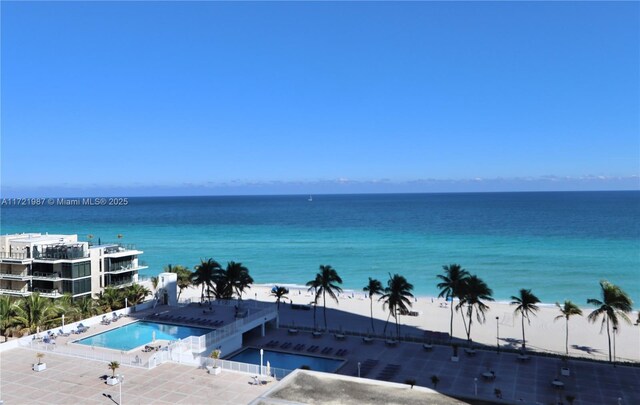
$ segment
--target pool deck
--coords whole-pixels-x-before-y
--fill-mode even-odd
[[[580,404],[618,404],[618,398],[622,398],[621,404],[640,404],[640,367],[616,366],[593,362],[573,360],[569,362],[571,376],[562,376],[560,370],[562,365],[560,359],[532,355],[524,361],[519,359],[517,354],[503,352],[498,355],[495,350],[477,350],[469,354],[460,346],[458,362],[451,362],[452,349],[448,346],[435,345],[428,351],[421,344],[402,342],[391,345],[387,341],[378,339],[365,343],[361,337],[326,334],[316,338],[312,333],[299,331],[292,333],[286,328],[272,330],[264,337],[254,337],[245,342],[247,346],[321,356],[323,348],[332,348],[331,353],[325,356],[343,359],[347,361],[336,373],[356,377],[361,362],[361,376],[385,381],[403,383],[408,379],[415,379],[418,386],[432,388],[431,375],[437,375],[440,381],[435,389],[445,394],[492,401],[498,400],[494,392],[495,388],[500,389],[504,403],[546,404],[564,402],[566,395],[574,395]],[[313,345],[320,346],[319,351],[308,353],[308,348]],[[279,341],[276,347],[266,347],[270,341]],[[306,345],[302,350],[291,350],[298,344]],[[336,356],[337,350],[347,350],[344,356]],[[482,375],[494,370],[495,378]],[[287,342],[292,344],[287,350],[280,347]],[[477,382],[477,397],[474,389]],[[555,379],[561,383],[552,384]]]
[[[40,372],[32,371],[31,366],[35,359],[35,351],[19,348],[0,353],[0,397],[6,405],[17,404],[100,404],[105,405],[119,403],[119,385],[108,386],[102,377],[111,373],[106,363],[47,353],[43,360],[47,365],[47,370]],[[167,363],[150,370],[131,367],[121,367],[116,371],[126,377],[122,386],[123,404],[215,404],[228,405],[247,404],[273,386],[272,382],[264,386],[251,385],[252,379],[246,374],[224,371],[218,376],[209,375],[204,369],[172,363]]]
[[[337,373],[357,377],[359,361],[362,377],[401,383],[409,379],[417,380],[415,385],[432,388],[431,376],[436,375],[441,379],[435,390],[446,394],[502,403],[546,404],[564,402],[567,395],[575,396],[579,404],[640,404],[640,367],[614,366],[609,364],[576,360],[569,360],[570,376],[560,375],[560,359],[533,355],[521,362],[517,354],[483,350],[468,353],[460,346],[458,363],[450,361],[452,352],[449,346],[434,345],[428,351],[421,344],[402,342],[392,343],[378,338],[366,343],[361,337],[325,333],[318,337],[309,332],[269,328],[266,337],[256,333],[249,333],[244,346],[260,347],[300,354],[338,358],[346,361]],[[207,321],[221,320],[226,324],[235,321],[234,306],[216,307],[215,313],[196,305],[174,308],[163,307],[139,312],[108,325],[93,325],[87,333],[56,338],[56,349],[46,352],[47,371],[37,373],[31,370],[36,351],[20,348],[0,353],[0,398],[6,403],[94,403],[111,404],[118,403],[119,386],[106,386],[102,377],[109,373],[105,362],[58,355],[59,349],[74,340],[116,328],[141,319],[203,327]],[[253,386],[251,375],[226,371],[215,377],[194,366],[166,363],[152,369],[123,366],[117,371],[127,376],[123,387],[124,402],[131,404],[207,403],[220,404],[247,404],[276,383],[265,386]],[[119,360],[116,356],[120,351],[87,346],[83,349],[105,354],[104,359]],[[154,354],[137,349],[128,353],[147,359]],[[495,371],[495,378],[482,376],[489,371]],[[494,389],[500,389],[503,398],[496,398]],[[185,322],[174,322],[175,317],[187,317]],[[308,352],[310,346],[319,346],[316,351]],[[305,345],[301,350],[295,350],[296,345]],[[287,349],[280,347],[285,343],[291,343]],[[338,321],[348,325],[346,317]],[[158,319],[163,315],[172,319]],[[268,347],[268,342],[279,342]],[[326,349],[331,349],[330,353],[322,353]],[[187,320],[200,319],[197,323]]]

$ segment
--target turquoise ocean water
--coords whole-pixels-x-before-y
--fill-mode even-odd
[[[346,288],[361,289],[370,275],[385,281],[388,273],[400,273],[414,284],[417,295],[436,295],[436,274],[440,273],[443,264],[458,263],[487,281],[497,300],[507,300],[521,288],[531,288],[545,303],[569,299],[584,306],[587,298],[599,297],[598,280],[606,279],[623,287],[633,298],[635,307],[640,307],[640,191],[622,192],[473,193],[457,194],[316,195],[311,203],[306,196],[168,197],[129,198],[128,206],[52,206],[30,207],[2,206],[1,213],[1,233],[27,232],[76,233],[83,239],[89,234],[102,241],[117,241],[116,235],[123,234],[121,242],[134,244],[146,253],[140,258],[150,266],[145,275],[158,274],[167,263],[194,266],[202,258],[212,257],[222,263],[232,260],[246,264],[257,283],[303,284],[312,278],[320,264],[330,264],[339,271]]]

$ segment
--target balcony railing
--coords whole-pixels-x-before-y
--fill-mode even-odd
[[[5,288],[0,288],[0,294],[4,295],[21,296],[27,296],[31,294],[31,292],[26,290],[21,290]]]
[[[13,273],[0,273],[0,278],[7,279],[13,279],[18,280],[29,279],[30,277],[26,272],[25,273],[21,273],[17,274]]]
[[[32,292],[36,292],[40,293],[41,296],[55,298],[55,297],[59,297],[63,295],[59,290],[55,289],[54,289],[33,288]]]
[[[34,249],[33,254],[34,259],[47,260],[71,260],[75,259],[88,258],[89,256],[88,252],[84,249],[82,245],[56,245],[52,246],[41,246],[42,251],[38,251]]]
[[[0,252],[0,259],[9,259],[24,260],[29,258],[26,253],[18,252],[10,252],[12,253],[4,252]]]
[[[37,272],[33,272],[33,274],[32,274],[34,278],[44,278],[52,280],[60,279],[62,278],[61,274],[57,273]]]
[[[136,251],[137,249],[134,244],[112,243],[107,243],[101,242],[100,244],[93,242],[89,242],[90,247],[104,247],[104,253],[107,254],[119,253],[129,251]]]

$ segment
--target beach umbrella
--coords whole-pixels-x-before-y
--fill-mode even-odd
[[[155,342],[156,338],[156,332],[154,331],[152,331],[152,341]]]
[[[267,361],[266,366],[266,372],[267,376],[269,376],[270,378],[271,374],[270,363],[271,362]]]

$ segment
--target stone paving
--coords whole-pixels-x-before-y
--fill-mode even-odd
[[[290,333],[287,329],[273,329],[264,337],[252,336],[245,344],[256,347],[265,347],[270,341],[277,340],[279,345],[271,350],[282,350],[280,346],[289,341],[294,348],[297,344],[304,344],[305,348],[299,351],[283,350],[301,354],[322,356],[321,351],[326,347],[332,348],[332,353],[324,357],[344,358],[346,362],[337,373],[352,376],[358,376],[358,361],[363,371],[366,361],[373,365],[365,377],[403,383],[408,379],[415,379],[417,385],[432,388],[431,376],[436,375],[440,380],[435,390],[446,394],[500,402],[495,393],[496,388],[500,390],[505,403],[549,404],[567,403],[566,395],[576,396],[576,403],[599,405],[609,404],[618,405],[618,398],[622,398],[619,404],[640,404],[640,367],[617,366],[601,363],[573,360],[569,360],[570,376],[562,376],[560,370],[562,363],[558,358],[531,355],[527,361],[520,361],[517,354],[503,352],[498,355],[495,350],[476,350],[472,356],[459,348],[459,362],[451,362],[452,347],[435,345],[431,350],[425,350],[421,344],[401,342],[394,346],[389,345],[385,340],[375,339],[370,343],[364,343],[361,337],[349,336],[338,339],[333,333],[315,337],[309,332]],[[320,350],[309,354],[306,350],[313,345],[320,346]],[[491,371],[495,372],[495,379],[484,378],[482,374]],[[562,388],[553,387],[552,382],[555,378],[563,384]],[[346,355],[335,357],[336,352],[341,349],[347,351]],[[388,374],[389,365],[396,365],[397,371]]]
[[[119,396],[120,389],[118,385],[108,386],[102,377],[111,373],[105,362],[80,359],[48,353],[43,360],[47,366],[46,371],[36,372],[30,368],[35,361],[35,351],[19,348],[0,353],[0,398],[6,405],[17,404],[138,404],[211,404],[230,405],[247,404],[273,385],[257,386],[251,385],[252,379],[246,374],[224,371],[219,375],[215,376],[207,374],[206,370],[190,366],[167,363],[150,370],[123,366],[116,371],[126,377],[122,388],[122,402]]]

